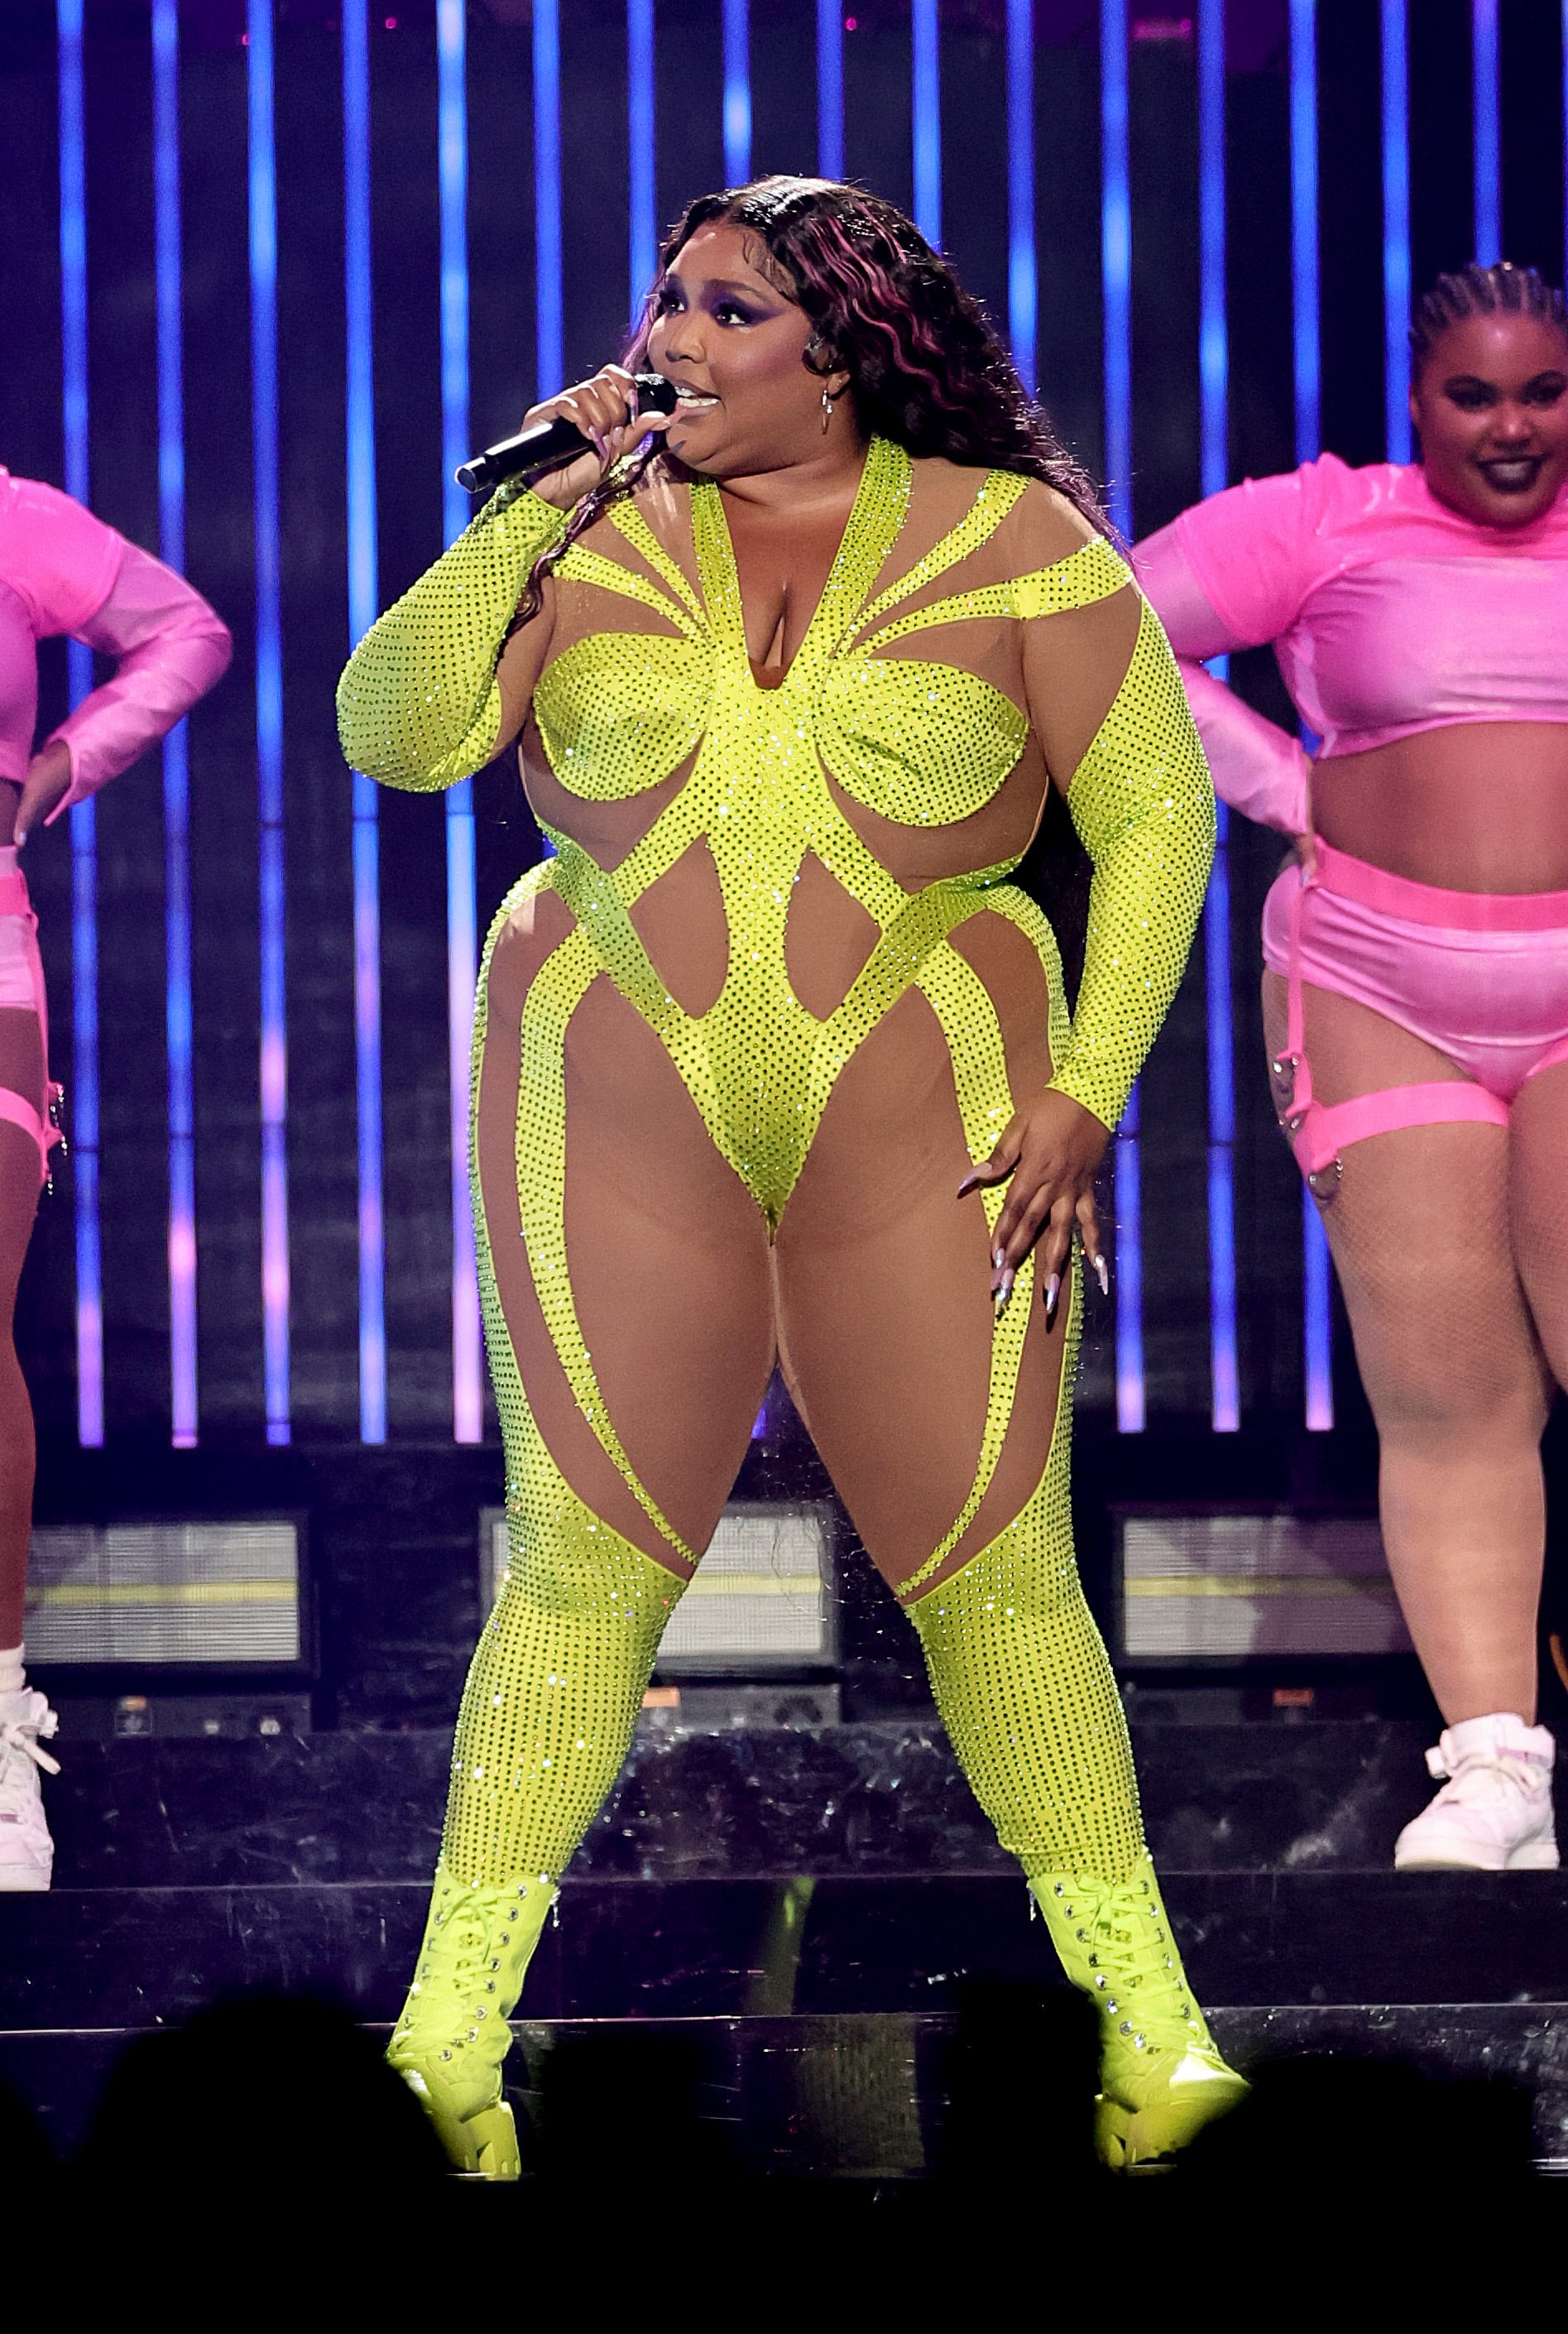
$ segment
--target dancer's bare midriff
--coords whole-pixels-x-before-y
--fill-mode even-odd
[[[1312,777],[1315,831],[1333,847],[1407,879],[1449,890],[1504,895],[1568,890],[1568,724],[1534,722],[1460,723],[1417,733],[1361,753],[1317,762]]]

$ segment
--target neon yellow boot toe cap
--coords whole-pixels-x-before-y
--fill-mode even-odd
[[[1102,2092],[1096,2104],[1096,2147],[1101,2162],[1113,2170],[1133,2169],[1169,2157],[1188,2145],[1206,2125],[1234,2108],[1247,2093],[1248,2085],[1213,2051],[1191,2049],[1177,2061],[1155,2059],[1147,2069],[1125,2075],[1113,2091]]]
[[[455,2171],[497,2182],[519,2179],[521,2169],[519,2144],[512,2107],[504,2098],[492,2100],[465,2115],[457,2100],[444,2096],[442,2085],[417,2069],[405,2066],[397,2069],[427,2111]]]

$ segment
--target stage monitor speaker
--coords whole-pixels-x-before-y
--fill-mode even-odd
[[[836,1606],[832,1568],[833,1510],[829,1501],[736,1501],[726,1506],[709,1548],[668,1624],[656,1672],[661,1677],[715,1675],[750,1677],[832,1669],[837,1660]],[[488,1508],[482,1513],[481,1530],[491,1596],[498,1594],[506,1574],[509,1555],[505,1510]]]
[[[1128,1664],[1226,1664],[1279,1658],[1386,1655],[1411,1650],[1388,1569],[1376,1517],[1363,1512],[1305,1513],[1283,1508],[1207,1509],[1140,1505],[1115,1509],[1118,1654]]]
[[[50,1668],[303,1673],[307,1653],[301,1595],[302,1520],[275,1517],[212,1521],[163,1519],[39,1527],[34,1532],[25,1613],[25,1637],[30,1665]]]

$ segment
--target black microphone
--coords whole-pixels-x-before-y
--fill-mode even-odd
[[[470,493],[487,490],[521,473],[534,477],[556,470],[584,453],[595,450],[591,441],[569,419],[555,417],[539,422],[468,458],[455,473],[456,482]],[[662,376],[646,372],[631,376],[637,393],[637,413],[671,413],[678,402],[675,386]]]

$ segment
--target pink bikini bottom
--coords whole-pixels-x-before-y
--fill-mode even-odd
[[[21,1009],[34,1013],[39,1021],[45,1066],[48,1054],[47,1010],[43,971],[37,940],[37,919],[31,907],[26,882],[19,869],[15,848],[0,848],[0,1009]],[[41,1181],[48,1177],[50,1149],[63,1138],[53,1118],[61,1090],[48,1082],[46,1066],[42,1110],[20,1094],[0,1085],[0,1120],[18,1126],[39,1145]]]
[[[1288,1038],[1276,1075],[1294,1074],[1284,1124],[1302,1171],[1313,1184],[1337,1182],[1342,1149],[1371,1135],[1418,1125],[1467,1121],[1506,1126],[1510,1104],[1527,1080],[1568,1057],[1568,892],[1519,895],[1467,893],[1427,886],[1377,868],[1318,842],[1314,873],[1289,867],[1266,895],[1263,922],[1265,961],[1288,983]],[[1331,1106],[1316,1101],[1303,1044],[1303,983],[1334,991],[1380,1013],[1444,1054],[1465,1074],[1464,1079],[1395,1086]]]

